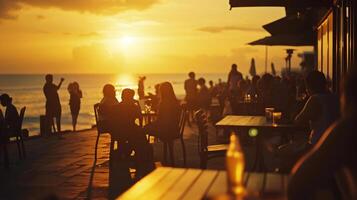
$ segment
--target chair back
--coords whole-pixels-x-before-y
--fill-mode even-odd
[[[207,121],[207,118],[204,111],[200,109],[201,110],[196,111],[194,115],[195,117],[198,128],[199,135],[198,140],[198,144],[199,152],[207,151],[208,141]]]
[[[22,126],[25,114],[26,108],[27,107],[22,107],[24,108],[21,108],[19,116],[19,120],[17,126],[18,126],[17,129],[18,133],[16,134],[21,134],[22,132]]]
[[[105,127],[104,123],[103,123],[104,121],[99,119],[99,111],[100,103],[96,103],[94,106],[94,111],[96,126],[98,134],[107,133],[108,133],[108,132]]]
[[[182,137],[183,137],[183,136],[185,125],[187,118],[187,107],[184,103],[183,105],[181,105],[180,115],[179,124],[179,136]]]

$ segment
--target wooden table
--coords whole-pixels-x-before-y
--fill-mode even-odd
[[[271,122],[267,121],[265,116],[248,116],[230,115],[226,115],[223,119],[216,123],[217,128],[218,127],[231,129],[237,134],[245,134],[247,130],[253,128],[257,128],[256,143],[256,152],[255,159],[252,170],[257,171],[266,171],[266,168],[264,160],[263,147],[263,140],[262,136],[272,132],[274,130],[280,130],[284,132],[291,130],[304,130],[307,128],[296,126],[298,125],[292,124],[282,123],[284,124],[274,124]]]
[[[218,127],[227,128],[267,128],[271,129],[286,128],[302,128],[290,123],[291,124],[286,123],[282,123],[274,124],[271,122],[267,121],[265,116],[248,116],[232,115],[228,115],[223,118],[223,119],[216,123],[217,128]]]
[[[162,167],[149,174],[120,196],[117,198],[122,200],[141,199],[167,199],[172,200],[181,199],[194,200],[214,197],[218,195],[226,194],[227,190],[227,179],[225,171],[195,169],[173,168]],[[288,181],[288,177],[280,174],[275,174],[249,173],[245,173],[244,178],[244,183],[249,197],[257,197],[251,199],[260,199],[264,200],[269,199],[285,199],[285,192],[287,188]]]

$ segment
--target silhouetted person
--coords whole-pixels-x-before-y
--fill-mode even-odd
[[[16,107],[12,104],[12,98],[7,94],[2,94],[0,97],[0,101],[2,106],[6,107],[4,118],[4,129],[6,134],[14,134],[17,129],[17,128],[19,125],[19,114]]]
[[[335,174],[345,167],[352,169],[352,173],[356,174],[357,164],[357,136],[356,132],[357,128],[357,73],[355,72],[350,74],[341,86],[342,94],[340,97],[341,109],[342,118],[327,129],[323,134],[312,150],[298,161],[292,171],[292,177],[289,183],[288,192],[289,200],[314,199],[317,191],[321,190],[336,191]],[[335,199],[340,199],[341,196],[335,196]],[[351,188],[355,190],[357,188]]]
[[[189,111],[188,123],[189,122],[193,119],[193,113],[197,106],[197,92],[198,92],[197,88],[197,84],[198,84],[195,78],[195,73],[193,72],[188,73],[189,79],[185,80],[184,84],[184,88],[186,93],[185,99],[187,103],[187,107]]]
[[[165,82],[160,85],[160,101],[158,109],[157,120],[145,126],[146,133],[150,135],[156,136],[162,140],[165,141],[171,140],[179,136],[179,129],[180,107],[179,102],[177,99],[172,86],[170,82]]]
[[[323,73],[318,71],[313,71],[308,74],[305,80],[307,91],[310,96],[305,105],[303,109],[295,118],[295,122],[301,124],[310,124],[311,130],[310,136],[309,143],[313,145],[318,141],[322,134],[339,116],[339,110],[338,97],[330,92],[327,87],[327,83],[325,77]]]
[[[198,107],[207,110],[209,110],[209,108],[211,104],[211,99],[212,101],[211,95],[208,88],[207,87],[205,83],[205,79],[203,78],[199,78],[198,81],[199,88],[197,97],[198,101]]]
[[[139,77],[138,86],[138,93],[139,99],[144,99],[145,97],[145,93],[144,82],[146,79],[146,78],[144,75],[143,77]]]
[[[54,127],[53,118],[56,118],[57,132],[61,132],[61,106],[59,97],[58,92],[64,80],[62,77],[58,85],[53,84],[53,76],[52,74],[48,74],[45,76],[46,82],[43,88],[43,91],[45,95],[46,99],[46,116],[47,118],[50,122],[53,127]]]
[[[151,146],[147,142],[145,134],[142,128],[135,124],[135,120],[141,118],[141,110],[136,100],[134,100],[135,91],[130,89],[124,89],[122,92],[122,102],[119,103],[115,96],[115,90],[114,85],[108,84],[103,87],[103,98],[100,103],[99,111],[100,117],[106,127],[109,131],[111,135],[111,140],[121,141],[123,142],[128,141],[130,146],[132,146],[135,153],[137,173],[138,177],[141,177],[145,175],[151,170],[153,169],[153,155]]]
[[[237,66],[236,64],[232,64],[231,69],[231,71],[229,73],[227,82],[229,90],[232,92],[234,92],[238,86],[238,82],[243,79],[243,77],[242,73],[238,71]]]
[[[69,102],[72,119],[72,120],[73,131],[77,131],[76,130],[77,119],[79,114],[81,102],[82,95],[82,91],[81,91],[78,83],[77,82],[73,82],[68,85],[68,88],[67,88],[70,95],[70,99]]]

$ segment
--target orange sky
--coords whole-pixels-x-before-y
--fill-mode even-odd
[[[202,73],[223,73],[229,70],[231,63],[235,62],[243,73],[247,73],[251,57],[256,57],[257,69],[258,73],[263,72],[264,66],[265,47],[259,46],[249,46],[245,44],[268,35],[260,26],[285,16],[284,8],[236,8],[230,11],[228,0],[135,0],[129,1],[117,0],[2,0],[0,4],[0,63],[1,73],[119,73],[123,72],[138,73],[185,73],[190,70]],[[269,62],[273,61],[279,70],[284,64],[285,47],[269,47]],[[293,61],[293,65],[298,67],[299,59],[295,53]],[[309,46],[298,50],[311,50]]]

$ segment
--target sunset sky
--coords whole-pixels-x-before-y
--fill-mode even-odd
[[[284,8],[237,8],[229,10],[229,0],[0,0],[0,65],[1,73],[119,73],[123,72],[138,73],[185,73],[191,70],[203,73],[224,73],[229,70],[231,63],[237,63],[239,68],[242,72],[247,73],[251,57],[256,58],[257,68],[258,73],[263,72],[264,66],[265,46],[248,46],[247,43],[268,35],[260,26],[285,16]],[[269,47],[269,62],[273,61],[279,70],[284,64],[285,47]],[[293,65],[298,66],[299,58],[294,54]],[[309,46],[299,50],[313,50]]]

